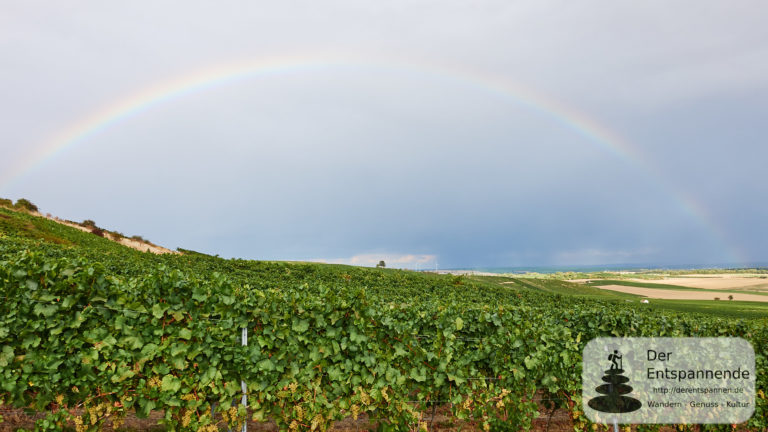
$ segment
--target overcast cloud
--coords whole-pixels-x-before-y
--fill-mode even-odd
[[[0,2],[0,197],[29,198],[47,212],[72,220],[94,219],[100,226],[146,237],[159,244],[232,257],[329,261],[374,266],[380,257],[399,267],[477,267],[608,264],[741,264],[768,261],[768,183],[764,169],[768,154],[768,6],[762,1],[615,2],[409,1],[368,2],[358,1],[85,2]],[[68,130],[119,102],[206,70],[291,57],[308,65],[241,77],[164,100],[78,140],[61,143],[65,149],[28,167],[28,161]],[[572,125],[579,118],[595,123],[629,145],[637,159],[618,155]],[[533,94],[546,102],[537,109],[522,100]],[[521,90],[517,96],[499,91],[498,82]]]

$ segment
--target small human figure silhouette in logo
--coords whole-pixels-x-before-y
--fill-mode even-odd
[[[613,354],[608,355],[608,360],[612,362],[610,369],[610,370],[621,369],[622,369],[622,361],[623,355],[619,354],[618,350],[614,350]]]
[[[623,366],[623,356],[617,349],[607,356],[610,363],[609,369],[604,371],[605,375],[601,378],[606,383],[599,386],[594,390],[603,395],[592,399],[587,403],[590,407],[598,411],[609,413],[626,413],[638,410],[641,406],[640,401],[625,395],[633,391],[632,387],[628,385],[629,379],[623,375],[624,371]]]

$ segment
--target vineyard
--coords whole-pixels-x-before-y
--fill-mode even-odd
[[[447,407],[454,419],[470,421],[485,430],[528,430],[543,400],[569,412],[577,431],[592,428],[581,411],[581,350],[590,339],[601,336],[739,336],[751,341],[756,353],[759,401],[749,424],[738,426],[748,430],[768,430],[768,320],[725,317],[641,308],[623,301],[561,294],[567,282],[506,279],[501,284],[489,278],[470,278],[348,266],[221,259],[188,251],[180,255],[156,255],[128,249],[102,238],[21,213],[0,209],[0,398],[5,405],[48,413],[37,424],[38,430],[61,430],[66,424],[78,431],[97,430],[105,424],[118,425],[126,415],[147,416],[153,411],[162,411],[167,430],[212,431],[239,427],[246,418],[277,423],[281,430],[325,430],[338,420],[368,415],[381,431],[427,429],[426,415],[437,407]],[[713,425],[705,430],[731,430],[731,425]],[[239,404],[245,389],[249,409]],[[248,346],[241,345],[243,329],[247,330]],[[640,430],[657,430],[659,426],[642,426]]]

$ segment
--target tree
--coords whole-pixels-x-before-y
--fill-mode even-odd
[[[84,227],[95,228],[96,226],[95,222],[92,220],[89,219],[85,220],[80,224]]]
[[[376,268],[385,268],[386,266],[385,262],[384,260],[380,260],[378,264],[377,263]]]
[[[23,198],[21,198],[16,201],[14,208],[26,210],[32,212],[36,212],[38,211],[38,207],[34,204],[28,200]]]
[[[729,300],[733,300],[734,296],[733,298],[733,295],[729,295],[728,298]]]

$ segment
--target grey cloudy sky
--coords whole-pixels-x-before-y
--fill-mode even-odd
[[[768,150],[768,6],[762,1],[603,2],[593,1],[294,1],[0,2],[0,197],[32,199],[46,212],[73,220],[94,219],[101,226],[143,236],[168,247],[178,246],[228,257],[275,259],[316,259],[369,265],[383,258],[397,266],[446,267],[610,264],[737,264],[768,261],[768,183],[764,169]],[[241,76],[160,99],[164,83],[179,83],[206,70],[230,70],[239,64],[280,64],[283,57],[299,64]],[[156,101],[74,140],[98,124],[99,114],[130,100]],[[49,157],[43,149],[61,149]]]

